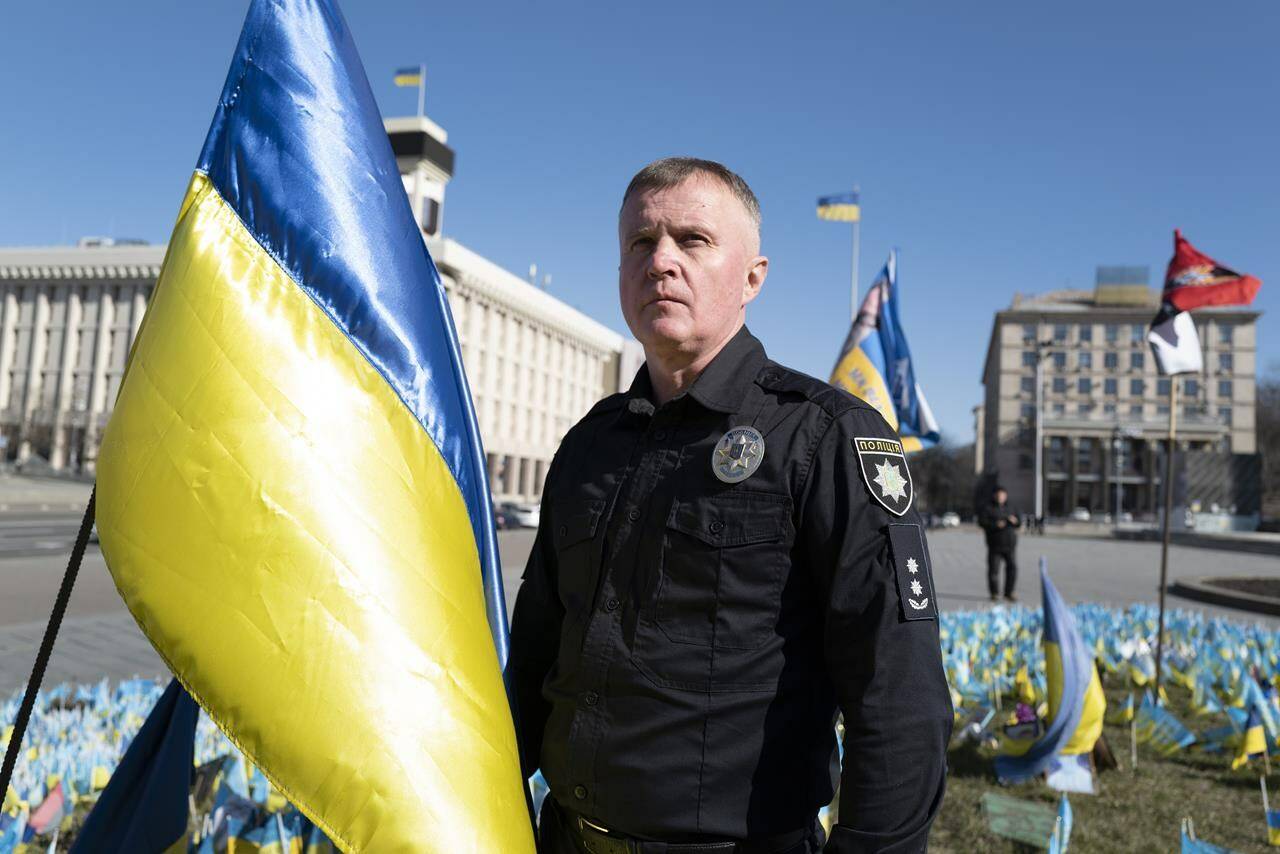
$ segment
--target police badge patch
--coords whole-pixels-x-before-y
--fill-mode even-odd
[[[904,620],[916,620],[935,619],[938,614],[936,599],[928,556],[920,526],[915,524],[891,523],[889,527],[890,544],[902,611]]]
[[[913,496],[913,487],[902,444],[897,440],[877,438],[854,438],[852,442],[859,459],[861,473],[872,496],[890,512],[897,516],[903,516],[910,507]]]
[[[764,456],[765,444],[763,436],[752,426],[740,426],[733,428],[724,434],[718,442],[712,454],[712,468],[717,478],[723,482],[732,484],[740,482],[751,476],[758,468]]]

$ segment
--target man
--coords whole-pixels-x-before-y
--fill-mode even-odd
[[[992,500],[979,515],[979,524],[986,533],[989,596],[992,602],[998,601],[1000,589],[1000,562],[1004,563],[1004,598],[1010,602],[1016,601],[1015,590],[1017,571],[1015,559],[1016,543],[1016,529],[1021,526],[1020,516],[1007,505],[1008,494],[1003,486],[996,485]]]
[[[539,818],[542,854],[719,852],[810,854],[824,849],[815,813],[831,800],[839,768],[833,724],[844,714],[844,755],[838,819],[826,852],[921,851],[942,799],[952,712],[940,658],[936,596],[905,459],[893,431],[869,405],[771,361],[745,326],[745,308],[764,286],[769,260],[759,254],[759,203],[743,179],[717,163],[673,157],[641,169],[625,192],[620,218],[620,298],[623,315],[647,356],[629,391],[602,400],[566,436],[548,472],[539,529],[515,606],[510,662],[525,775],[540,767],[552,790]]]

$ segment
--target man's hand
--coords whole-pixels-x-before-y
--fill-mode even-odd
[[[1009,524],[1017,525],[1018,521],[1017,517],[1013,515],[1007,516]]]
[[[1007,520],[1001,519],[997,521],[997,528],[1000,529],[1004,528],[1007,524]]]

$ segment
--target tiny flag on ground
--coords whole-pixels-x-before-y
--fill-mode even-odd
[[[1236,755],[1231,766],[1233,770],[1245,765],[1252,760],[1262,758],[1267,750],[1267,742],[1262,720],[1256,708],[1251,708],[1240,740]]]
[[[1276,810],[1268,809],[1266,816],[1268,835],[1268,844],[1271,846],[1280,846],[1280,810]]]
[[[60,779],[38,807],[33,810],[28,821],[28,832],[42,835],[58,827],[67,812],[67,799],[62,781]]]
[[[817,200],[817,216],[822,220],[856,222],[860,220],[860,206],[859,195],[856,191],[847,193],[821,197]]]

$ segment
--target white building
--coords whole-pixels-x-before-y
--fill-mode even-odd
[[[444,131],[427,118],[388,119],[387,127],[409,198],[448,293],[485,446],[495,500],[534,501],[540,496],[548,464],[564,433],[600,398],[628,385],[636,367],[636,345],[532,285],[441,234],[445,186],[452,175],[454,156]],[[93,472],[102,433],[117,393],[129,350],[160,269],[166,247],[86,239],[74,247],[0,248],[0,452],[7,461],[28,464],[42,458],[55,470]]]

